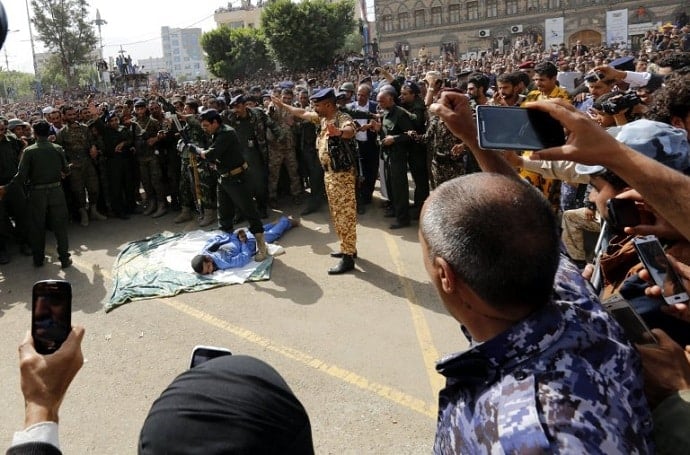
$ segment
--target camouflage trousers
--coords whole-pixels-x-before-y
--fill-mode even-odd
[[[357,223],[356,200],[356,192],[355,188],[356,178],[354,171],[337,172],[327,171],[324,175],[326,194],[328,199],[329,207],[335,231],[340,241],[340,252],[351,255],[356,254],[356,229]]]
[[[90,159],[86,159],[78,162],[72,162],[69,178],[69,188],[80,209],[87,207],[87,190],[88,196],[89,205],[95,207],[98,201],[99,195],[99,179],[97,171],[94,165]]]
[[[299,195],[302,191],[302,186],[300,177],[298,171],[298,164],[296,151],[292,145],[292,141],[286,141],[286,144],[278,143],[271,144],[269,152],[268,163],[268,192],[270,200],[277,198],[277,187],[280,175],[281,168],[284,162],[287,170],[290,183],[290,191],[293,196]]]
[[[198,165],[200,182],[199,183],[201,194],[201,208],[210,209],[216,209],[217,201],[217,192],[218,179],[217,172],[212,170],[208,169],[207,165]],[[181,163],[179,187],[181,206],[191,208],[195,206],[196,193],[190,165],[189,159],[182,159]]]
[[[460,156],[452,158],[447,156],[435,156],[431,162],[431,172],[430,185],[433,190],[444,182],[466,174],[466,167],[464,157]]]
[[[151,201],[155,200],[159,202],[164,202],[166,199],[165,187],[163,183],[163,174],[161,164],[159,158],[154,156],[155,157],[139,157],[139,168],[142,185],[146,193],[147,199]]]
[[[563,213],[562,222],[562,233],[561,237],[567,252],[571,259],[578,261],[583,261],[587,259],[584,243],[584,231],[595,232],[600,232],[601,225],[596,216],[594,220],[587,220],[585,216],[585,207],[577,209],[567,210]]]

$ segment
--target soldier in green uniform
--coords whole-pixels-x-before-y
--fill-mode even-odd
[[[254,190],[253,195],[256,201],[261,218],[268,217],[267,208],[267,173],[268,153],[267,131],[270,130],[273,136],[281,140],[281,131],[277,124],[262,110],[258,108],[247,108],[245,95],[238,95],[230,101],[229,106],[232,111],[228,117],[229,125],[234,128],[239,138],[245,160],[249,164],[248,175]]]
[[[37,142],[26,148],[23,153],[17,173],[7,185],[0,188],[0,197],[4,196],[6,191],[11,190],[16,186],[26,185],[28,189],[28,208],[30,217],[29,228],[29,240],[33,255],[34,266],[39,267],[44,266],[45,254],[45,230],[48,225],[53,231],[57,241],[57,249],[62,268],[69,267],[72,263],[68,249],[68,211],[64,193],[62,189],[61,181],[69,172],[68,164],[62,147],[48,141],[51,131],[50,124],[44,121],[38,121],[33,127]]]
[[[258,212],[252,198],[252,189],[246,175],[248,165],[242,154],[238,136],[232,128],[224,124],[220,115],[216,110],[210,109],[200,115],[203,130],[212,137],[211,146],[206,150],[198,151],[201,158],[216,165],[220,176],[218,184],[218,221],[220,230],[232,233],[235,210],[241,211],[249,222],[249,231],[255,236],[257,247],[256,261],[260,262],[267,258],[268,252],[265,241],[263,225]]]
[[[163,184],[163,177],[160,154],[157,144],[160,139],[161,124],[148,113],[146,100],[138,99],[134,103],[136,140],[135,147],[138,160],[141,181],[147,197],[148,206],[142,214],[151,215],[154,219],[167,214],[166,192]]]
[[[7,240],[15,236],[20,243],[22,252],[32,254],[28,245],[27,229],[26,202],[22,187],[16,184],[8,193],[4,199],[0,201],[0,264],[6,264],[11,260],[6,247]],[[5,185],[11,181],[18,169],[20,155],[24,144],[15,135],[8,131],[4,121],[0,121],[0,185]],[[10,219],[14,220],[14,230]]]
[[[195,182],[195,170],[191,163],[190,154],[190,149],[182,142],[179,146],[181,157],[180,184],[180,196],[181,212],[173,221],[177,224],[192,220],[192,209],[197,201],[196,186],[198,184],[200,196],[200,206],[196,209],[204,214],[199,221],[199,227],[208,226],[217,220],[217,185],[218,178],[217,171],[207,163],[196,161],[196,167],[199,182]],[[199,105],[197,100],[191,98],[186,100],[182,113],[183,131],[181,132],[192,145],[203,148],[208,145],[208,139],[203,130],[197,116]]]
[[[69,183],[68,187],[79,207],[80,221],[81,226],[88,226],[90,214],[91,219],[102,220],[107,218],[97,211],[97,204],[99,196],[99,182],[97,172],[92,160],[97,158],[98,150],[94,144],[93,138],[88,127],[77,121],[77,111],[71,106],[65,105],[61,109],[65,125],[57,135],[56,142],[64,148],[70,169]],[[88,192],[88,203],[89,211],[87,211],[87,190]]]

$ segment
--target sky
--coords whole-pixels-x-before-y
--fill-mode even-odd
[[[188,27],[199,28],[204,32],[214,29],[216,25],[213,18],[214,10],[227,6],[228,1],[210,0],[89,0],[92,21],[96,19],[96,9],[100,11],[101,19],[108,22],[101,27],[105,58],[116,55],[121,46],[135,61],[152,57],[162,57],[161,26],[184,28]],[[6,11],[10,31],[0,55],[0,60],[3,70],[7,70],[7,62],[10,70],[14,70],[33,73],[33,68],[27,14],[25,0],[0,0]],[[37,38],[36,32],[32,24],[36,53],[47,51]],[[28,0],[30,12],[32,16],[31,1]]]
[[[160,29],[163,25],[173,28],[201,28],[204,33],[217,27],[213,17],[216,8],[227,7],[229,2],[216,0],[88,0],[91,7],[91,20],[95,20],[98,8],[102,20],[108,21],[101,28],[105,60],[110,56],[116,56],[121,47],[132,57],[133,61],[154,57],[162,57],[162,49]],[[1,0],[7,13],[10,31],[0,55],[0,61],[3,70],[14,70],[33,73],[33,68],[26,5],[28,1],[30,13],[33,17],[30,0]],[[32,24],[36,53],[47,51],[37,38],[36,32]],[[368,0],[369,14],[373,15],[373,0]],[[239,5],[239,0],[235,0],[234,4]]]

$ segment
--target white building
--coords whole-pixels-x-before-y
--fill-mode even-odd
[[[165,26],[161,28],[162,47],[166,70],[180,82],[190,80],[203,79],[207,79],[207,71],[200,43],[201,33],[201,28],[172,28]]]
[[[168,66],[167,66],[165,58],[161,57],[150,57],[146,59],[138,59],[137,63],[140,72],[147,73],[154,75],[160,72],[168,71]]]

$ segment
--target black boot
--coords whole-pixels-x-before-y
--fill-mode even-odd
[[[329,269],[328,272],[329,275],[333,275],[342,274],[352,270],[354,270],[355,266],[354,259],[352,255],[343,255],[339,263],[334,267]]]

